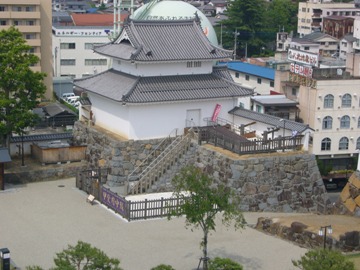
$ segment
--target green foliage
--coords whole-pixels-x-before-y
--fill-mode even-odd
[[[323,161],[323,160],[316,158],[317,166],[318,164],[319,171],[322,176],[325,176],[329,174],[332,169],[332,166],[330,165],[325,165]]]
[[[243,267],[238,263],[228,258],[223,258],[217,257],[215,258],[210,260],[209,263],[209,270],[243,270]]]
[[[203,258],[207,258],[207,249],[208,233],[215,230],[216,225],[215,218],[217,214],[222,214],[222,222],[225,226],[229,226],[233,223],[235,229],[242,228],[244,227],[245,223],[244,217],[239,209],[240,203],[239,199],[232,190],[221,183],[215,183],[213,178],[212,178],[200,169],[193,166],[189,166],[182,169],[180,172],[172,181],[174,189],[174,196],[179,199],[182,203],[177,211],[173,211],[169,213],[169,219],[174,216],[180,216],[185,215],[186,219],[186,227],[191,226],[195,228],[201,228],[203,231],[203,238],[201,244],[203,251]],[[204,260],[204,269],[207,269],[207,260]]]
[[[12,132],[23,134],[25,127],[34,126],[38,118],[37,115],[30,111],[37,106],[46,89],[43,80],[46,75],[43,73],[35,72],[30,68],[39,62],[39,58],[33,54],[29,53],[31,46],[27,45],[22,33],[12,26],[9,29],[0,31],[0,107],[3,111],[0,115],[0,143],[9,146],[9,142]]]
[[[120,262],[118,259],[110,258],[102,251],[97,248],[93,247],[89,244],[78,240],[77,246],[73,246],[69,245],[68,248],[59,253],[57,253],[54,259],[55,267],[51,270],[81,270],[79,269],[88,270],[96,270],[100,269],[105,270],[122,270],[119,266]]]
[[[42,270],[44,269],[39,266],[28,266],[27,265],[26,270]]]
[[[274,43],[276,39],[276,33],[283,30],[288,32],[292,31],[296,34],[297,26],[298,1],[286,0],[274,0],[269,2],[261,0],[235,0],[229,2],[229,6],[225,13],[229,18],[222,21],[223,28],[222,32],[223,47],[229,49],[234,49],[235,33],[238,32],[237,41],[237,55],[245,56],[245,47],[248,55],[249,56],[262,55],[269,55],[274,48]],[[220,40],[220,27],[216,27],[216,32]],[[265,47],[265,50],[262,51],[261,47]]]
[[[173,267],[169,265],[168,265],[163,264],[159,265],[155,267],[151,268],[151,270],[175,270]]]
[[[337,251],[326,249],[320,249],[314,250],[309,251],[303,256],[302,256],[300,260],[296,261],[293,260],[293,265],[300,269],[305,270],[325,270],[323,269],[332,270],[355,270],[354,263],[349,261],[344,255]]]

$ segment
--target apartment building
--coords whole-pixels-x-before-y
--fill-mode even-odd
[[[334,3],[329,1],[313,0],[308,1],[299,3],[298,20],[298,24],[297,31],[301,37],[316,31],[322,31],[323,25],[323,17],[327,16],[336,15],[342,16],[348,14],[355,17],[357,13],[360,9],[356,8],[354,3]],[[326,9],[326,11],[322,11]]]
[[[47,88],[45,96],[48,99],[52,98],[53,87],[52,82],[53,73],[52,72],[52,65],[51,48],[52,44],[51,27],[51,1],[47,0],[0,0],[0,30],[7,29],[13,25],[22,33],[28,44],[32,47],[31,52],[38,56],[40,58],[40,62],[36,66],[32,67],[34,71],[40,71],[46,73],[46,77],[44,81]]]

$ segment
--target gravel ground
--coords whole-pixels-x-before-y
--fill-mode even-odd
[[[18,268],[23,269],[30,265],[39,265],[47,269],[53,266],[53,258],[56,252],[63,250],[69,244],[75,244],[79,240],[85,241],[101,249],[111,257],[115,257],[121,260],[121,267],[125,270],[147,270],[162,263],[169,264],[178,270],[196,269],[201,255],[200,244],[201,238],[201,230],[192,231],[184,227],[184,218],[179,218],[169,221],[164,219],[130,222],[124,220],[99,204],[91,205],[86,202],[86,194],[75,188],[75,178],[61,180],[36,183],[19,186],[7,186],[7,190],[0,192],[0,248],[6,247],[10,250],[12,260]],[[265,234],[248,227],[244,230],[236,231],[232,228],[228,229],[218,222],[217,231],[210,236],[208,249],[210,257],[218,256],[231,258],[241,263],[246,270],[264,269],[268,270],[277,269],[285,270],[294,268],[290,260],[300,258],[307,250],[285,241]],[[271,217],[288,216],[292,214],[266,213],[245,213],[245,218],[249,224],[255,224],[259,216]]]

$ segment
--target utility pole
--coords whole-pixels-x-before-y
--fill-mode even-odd
[[[237,51],[236,53],[237,49],[237,39],[238,33],[237,32],[237,28],[235,28],[235,34],[234,32],[235,37],[234,42],[234,60],[236,60],[236,59]]]

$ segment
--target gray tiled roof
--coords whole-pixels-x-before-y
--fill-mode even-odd
[[[71,110],[64,105],[59,103],[52,103],[48,105],[44,107],[43,106],[43,111],[48,115],[52,117],[53,116],[57,115],[61,113],[66,112],[66,113],[76,115],[76,113]]]
[[[65,139],[71,139],[73,138],[73,134],[71,132],[67,132],[65,133],[60,133],[44,134],[40,134],[26,135],[22,137],[20,136],[11,137],[11,142],[16,143],[18,143],[22,141],[23,140],[24,142],[43,141],[49,141]]]
[[[236,107],[228,112],[230,113],[228,114],[233,114],[233,115],[253,120],[259,122],[265,123],[272,126],[277,127],[282,127],[284,126],[284,122],[280,121],[281,118],[270,115],[264,114],[238,107]],[[304,132],[307,129],[312,129],[307,125],[289,120],[285,120],[285,129],[293,131],[296,131],[300,133]]]
[[[306,35],[302,38],[307,39],[313,41],[318,41],[319,39],[329,37],[335,40],[337,40],[336,38],[332,36],[325,33],[319,32],[313,32],[311,33]]]
[[[73,84],[83,90],[97,94],[119,102],[134,103],[144,103],[167,102],[223,98],[246,96],[251,96],[253,93],[253,89],[245,88],[233,82],[226,68],[214,68],[213,73],[209,74],[187,75],[164,76],[142,77],[137,77],[133,76],[113,70],[109,70],[91,77],[75,80]]]
[[[130,40],[121,39],[122,34],[120,33],[119,38],[113,42],[95,47],[94,51],[100,54],[120,59],[145,62],[162,61],[177,61],[223,59],[231,58],[232,52],[212,45],[206,37],[202,30],[199,22],[196,20],[153,21],[155,20],[141,21],[132,20],[123,26],[122,31],[125,31]]]

